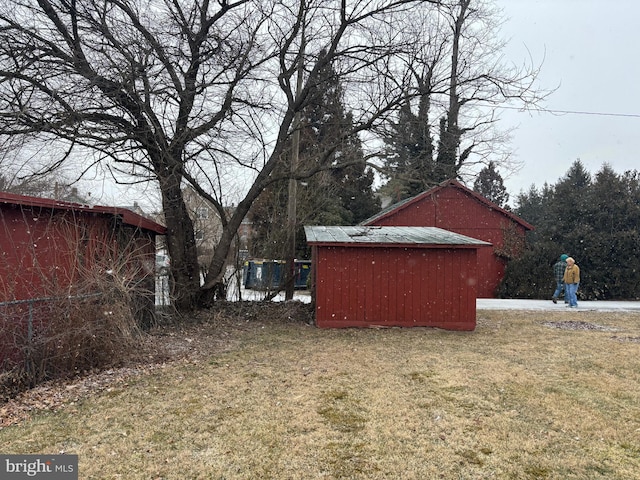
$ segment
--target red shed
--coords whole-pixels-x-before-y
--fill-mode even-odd
[[[477,293],[479,298],[490,298],[495,297],[496,290],[504,275],[507,260],[519,254],[524,246],[525,234],[534,227],[514,214],[502,208],[454,180],[449,180],[423,193],[390,206],[361,224],[371,226],[410,226],[437,227],[491,243],[494,249],[481,249],[478,253],[478,271],[479,281]]]
[[[0,301],[28,299],[48,295],[53,287],[63,290],[71,286],[84,269],[88,269],[97,264],[106,267],[127,256],[143,266],[148,273],[153,273],[155,254],[155,235],[166,233],[165,227],[127,209],[107,206],[94,206],[0,192]]]
[[[305,231],[307,241],[312,247],[313,292],[316,308],[316,322],[319,327],[419,326],[436,327],[453,330],[474,330],[476,321],[477,250],[489,243],[437,228],[429,227],[306,226]]]
[[[137,291],[151,292],[143,297],[135,299],[141,323],[147,322],[153,314],[153,301],[155,254],[155,235],[167,232],[164,227],[127,209],[104,206],[93,206],[0,192],[0,329],[6,338],[0,338],[0,346],[7,345],[7,335],[13,335],[12,330],[25,328],[23,316],[28,315],[30,329],[36,315],[39,322],[46,322],[46,313],[37,316],[37,311],[46,312],[46,305],[50,298],[64,296],[71,298],[80,293],[94,293],[82,290],[84,279],[100,270],[105,276],[110,268],[121,268],[137,287]],[[0,357],[7,354],[0,349]]]

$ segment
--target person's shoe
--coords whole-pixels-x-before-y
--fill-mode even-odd
[[[557,299],[556,297],[552,297],[552,299],[551,299],[554,304],[557,304]]]

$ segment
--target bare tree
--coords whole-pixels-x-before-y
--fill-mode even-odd
[[[537,88],[535,84],[540,67],[530,64],[516,65],[505,61],[503,55],[505,43],[498,35],[501,19],[500,12],[488,0],[444,0],[430,8],[425,16],[414,16],[415,33],[416,42],[396,62],[399,75],[410,82],[406,100],[399,112],[398,119],[387,137],[393,157],[387,161],[388,175],[397,180],[390,185],[390,190],[402,190],[400,196],[410,196],[450,178],[458,178],[474,170],[473,166],[494,161],[505,167],[509,166],[508,155],[502,155],[500,151],[508,139],[508,132],[501,132],[496,129],[498,119],[497,108],[503,106],[526,108],[539,104],[550,93]]]
[[[171,258],[177,308],[183,310],[210,303],[224,273],[225,262],[238,228],[257,195],[275,179],[271,175],[278,158],[290,147],[293,118],[308,101],[309,80],[318,69],[331,62],[349,90],[350,110],[356,113],[353,130],[342,132],[342,138],[373,128],[396,106],[403,90],[389,77],[386,65],[402,36],[388,36],[389,25],[404,28],[394,20],[407,11],[430,2],[423,0],[361,0],[353,2],[316,0],[82,0],[0,0],[0,131],[6,137],[31,137],[65,146],[65,151],[46,165],[53,169],[80,149],[94,152],[89,162],[107,166],[114,174],[124,174],[139,182],[154,181],[159,187],[168,232],[167,245]],[[200,286],[194,231],[182,194],[186,183],[215,206],[223,222],[223,232],[212,259],[204,285]],[[249,184],[232,214],[228,217],[224,204],[237,193],[239,177]],[[295,74],[302,61],[305,73],[301,88],[295,88]],[[301,178],[315,174],[301,165],[292,175]],[[304,56],[300,55],[303,29],[307,36]],[[337,167],[316,162],[322,168]]]
[[[483,164],[489,162],[487,152],[494,153],[503,136],[492,130],[498,118],[495,108],[504,105],[525,108],[537,105],[550,93],[535,87],[540,67],[526,64],[520,66],[504,61],[503,52],[506,43],[498,37],[501,19],[499,11],[488,0],[453,0],[443,3],[443,12],[448,24],[451,37],[451,47],[449,55],[450,72],[449,76],[448,103],[446,115],[442,117],[439,137],[438,162],[444,165],[445,172],[450,174],[448,179],[458,174],[463,165],[468,164],[471,153],[476,152],[483,146],[487,147],[479,156]]]

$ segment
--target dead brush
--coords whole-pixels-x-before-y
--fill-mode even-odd
[[[114,365],[131,354],[136,348],[140,330],[125,299],[121,298],[114,298],[114,292],[107,291],[83,298],[70,298],[55,299],[51,306],[51,315],[45,328],[28,343],[26,353],[25,371],[32,385],[53,378],[64,378],[95,369]]]
[[[11,240],[10,230],[4,232],[10,240],[2,246],[11,251],[12,264],[2,264],[0,279],[0,370],[0,399],[49,379],[66,378],[94,369],[116,365],[139,353],[140,331],[154,325],[155,243],[147,233],[132,231],[116,218],[100,223],[85,222],[64,213],[24,210],[21,215],[23,224],[35,224],[28,239]],[[17,263],[24,268],[9,268]]]
[[[137,272],[123,268],[119,270],[96,268],[91,272],[83,272],[82,281],[76,282],[72,289],[48,288],[51,295],[38,301],[29,311],[28,327],[24,326],[27,321],[22,318],[23,328],[14,329],[13,348],[23,360],[16,362],[9,368],[5,367],[0,386],[0,399],[7,399],[19,392],[47,380],[68,378],[97,369],[118,366],[138,353],[142,335],[140,310],[144,304],[153,301],[153,293],[139,284]]]

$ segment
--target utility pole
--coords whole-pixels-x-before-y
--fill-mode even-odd
[[[301,113],[299,110],[295,113],[292,143],[292,150],[290,162],[290,177],[288,187],[287,224],[287,250],[285,284],[285,300],[292,300],[294,295],[295,285],[295,263],[296,241],[297,207],[297,181],[294,177],[297,171],[299,161]],[[303,67],[305,44],[305,18],[302,19],[301,39],[301,43],[298,61],[296,92],[296,99],[300,94],[302,89],[303,79]]]

